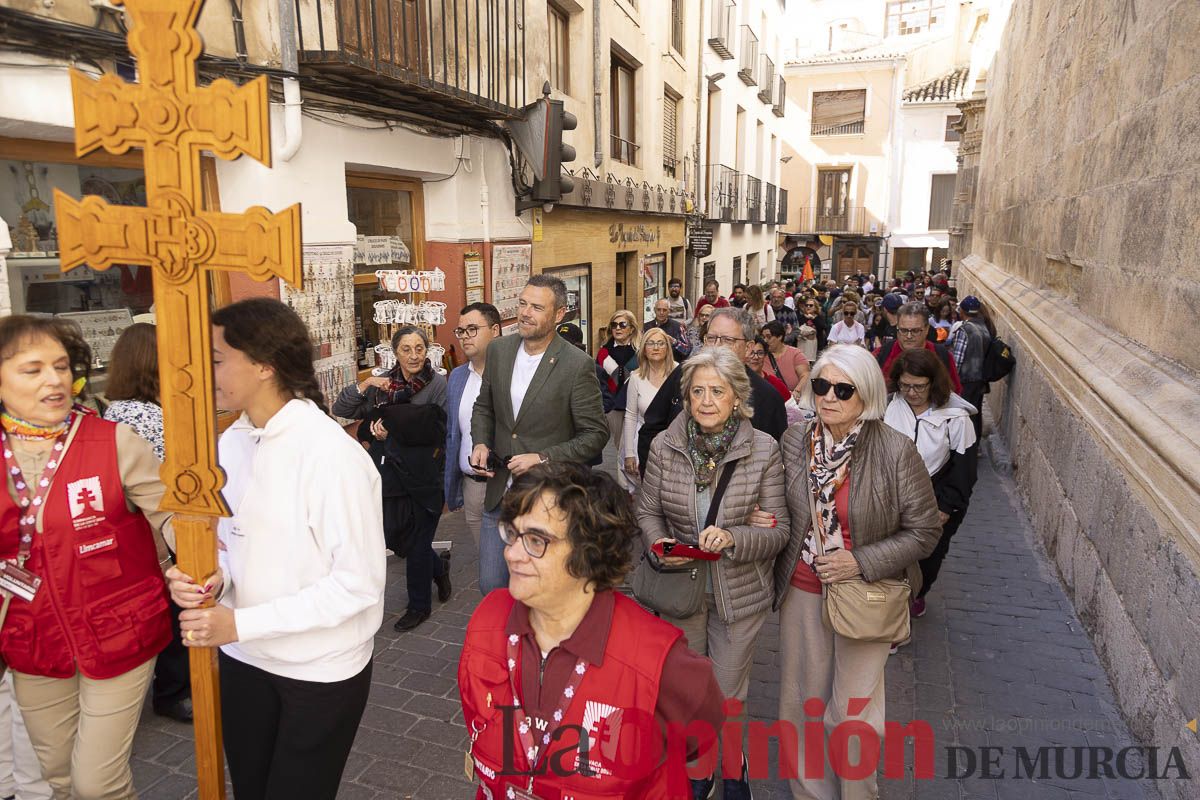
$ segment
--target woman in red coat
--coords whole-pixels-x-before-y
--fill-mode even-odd
[[[134,797],[129,759],[134,735],[156,657],[172,637],[162,569],[166,549],[154,533],[169,515],[157,511],[164,489],[158,477],[159,463],[151,447],[128,426],[107,422],[74,406],[75,372],[86,370],[91,352],[76,330],[63,321],[19,315],[0,320],[0,417],[7,489],[0,497],[0,585],[4,590],[0,651],[14,678],[15,694],[43,772],[57,800]]]

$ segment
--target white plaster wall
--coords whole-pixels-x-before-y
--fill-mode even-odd
[[[899,167],[893,173],[899,182],[896,193],[897,201],[888,225],[892,233],[891,247],[948,247],[948,233],[944,231],[931,233],[928,226],[932,174],[954,174],[957,170],[957,156],[958,142],[945,142],[945,119],[958,113],[955,105],[947,103],[933,106],[902,106],[899,119],[900,152]]]
[[[73,135],[74,115],[67,64],[8,51],[3,51],[4,65],[0,70],[0,135],[18,138],[38,138],[69,142]]]
[[[515,215],[506,151],[500,141],[469,136],[470,172],[465,161],[453,178],[442,181],[456,172],[455,139],[434,137],[403,129],[388,129],[368,121],[345,118],[350,126],[304,117],[301,149],[290,162],[276,162],[271,170],[247,158],[217,163],[222,210],[235,212],[256,204],[277,210],[299,201],[302,205],[302,226],[304,243],[349,243],[355,240],[355,228],[348,218],[345,184],[346,171],[366,171],[438,182],[425,184],[425,233],[428,240],[451,241],[484,239],[485,227],[492,238],[527,238],[529,230]],[[271,109],[276,147],[282,134],[281,112]],[[481,200],[485,179],[490,191],[486,222]]]

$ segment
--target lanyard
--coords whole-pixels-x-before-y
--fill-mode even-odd
[[[16,460],[7,435],[0,429],[0,441],[8,474],[12,477],[21,510],[19,521],[20,538],[17,565],[23,568],[31,552],[33,536],[36,532],[37,515],[43,504],[54,477],[60,465],[65,443],[73,426],[70,420],[65,430],[55,439],[51,454],[36,487],[35,493],[31,496],[29,487]]]
[[[520,661],[520,637],[516,634],[510,634],[507,640],[507,663],[509,670],[510,685],[515,703],[524,717],[518,727],[518,734],[530,766],[530,775],[529,790],[532,791],[534,776],[541,757],[549,750],[548,746],[561,723],[584,677],[588,663],[583,659],[578,660],[563,691],[563,696],[548,725],[540,744],[535,743],[531,729],[531,720],[524,712],[515,680],[517,666]]]

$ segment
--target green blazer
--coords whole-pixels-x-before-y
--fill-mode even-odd
[[[527,390],[519,413],[514,416],[511,397],[511,382],[517,350],[523,343],[518,335],[509,335],[493,340],[488,346],[486,367],[472,416],[471,433],[474,445],[485,444],[504,461],[517,454],[539,453],[553,461],[589,462],[601,454],[610,435],[603,411],[601,394],[593,360],[588,355],[556,335],[548,346]],[[488,511],[497,508],[511,476],[507,469],[501,469],[488,483],[484,506]]]

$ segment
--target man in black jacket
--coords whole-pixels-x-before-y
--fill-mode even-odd
[[[638,448],[639,469],[644,474],[651,444],[654,438],[665,429],[682,409],[682,398],[680,392],[681,368],[677,367],[664,382],[646,412],[643,425],[639,431]],[[754,318],[743,309],[721,308],[715,310],[710,318],[704,343],[704,347],[728,347],[741,361],[745,361],[749,345],[756,333]],[[747,373],[751,382],[751,402],[754,409],[752,424],[754,428],[766,432],[778,440],[787,429],[787,417],[783,399],[772,385],[747,367]]]

